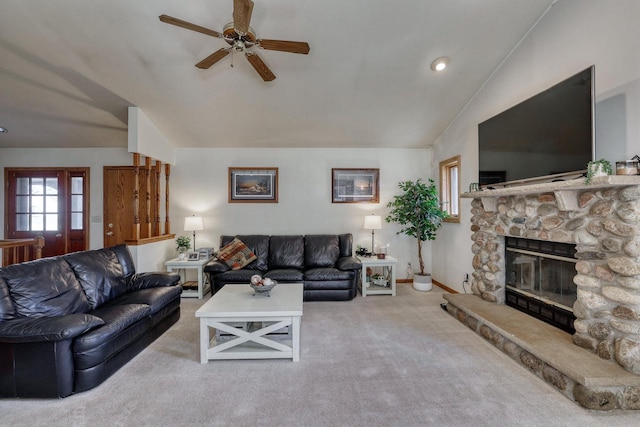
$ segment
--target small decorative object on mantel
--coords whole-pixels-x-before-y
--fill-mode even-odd
[[[607,160],[603,159],[600,159],[596,161],[589,162],[587,168],[587,173],[585,181],[585,185],[589,185],[594,177],[612,175],[613,171],[611,163]]]
[[[250,281],[250,287],[255,290],[253,296],[257,295],[265,295],[270,298],[270,291],[277,285],[277,281],[273,280],[269,278],[263,278],[259,275],[252,275]]]
[[[616,162],[616,175],[639,175],[639,170],[640,158],[637,154],[630,160]]]

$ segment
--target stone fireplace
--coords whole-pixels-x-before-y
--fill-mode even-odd
[[[541,242],[555,242],[575,245],[575,268],[573,280],[575,287],[575,301],[573,308],[575,332],[571,337],[573,344],[621,367],[637,377],[640,373],[640,176],[609,176],[594,178],[589,186],[585,185],[583,179],[496,189],[465,193],[462,197],[473,198],[471,219],[473,263],[472,293],[487,302],[504,305],[510,280],[525,281],[527,273],[526,268],[513,278],[513,266],[506,272],[505,240],[513,238]],[[605,390],[609,397],[605,400],[622,401],[613,389],[587,387],[587,391],[596,393],[595,401],[601,398],[599,392]],[[469,316],[450,303],[450,313],[466,321]],[[640,401],[633,403],[614,407],[640,409]],[[640,388],[633,386],[631,393],[640,400]],[[494,331],[482,333],[482,326],[478,326],[478,332],[486,337],[493,336]],[[578,378],[573,395],[584,386]],[[519,263],[530,262],[526,257],[521,257]],[[474,319],[471,327],[480,322]]]

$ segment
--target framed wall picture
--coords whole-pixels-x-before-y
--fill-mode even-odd
[[[255,167],[251,168],[247,168],[229,167],[229,203],[278,203],[278,168]]]
[[[379,169],[346,169],[332,168],[332,203],[379,203]]]

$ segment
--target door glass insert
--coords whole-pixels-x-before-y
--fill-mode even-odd
[[[84,197],[83,193],[84,185],[84,178],[80,176],[71,178],[71,195],[70,218],[71,216],[70,227],[73,230],[78,230],[83,228],[83,205]]]
[[[16,231],[58,231],[59,227],[59,204],[58,187],[59,183],[57,177],[20,177],[16,179],[15,213],[16,223]]]

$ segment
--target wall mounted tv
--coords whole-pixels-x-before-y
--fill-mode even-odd
[[[546,177],[553,175],[585,170],[588,162],[593,160],[594,152],[594,67],[591,66],[542,92],[479,124],[479,182],[481,186]]]

